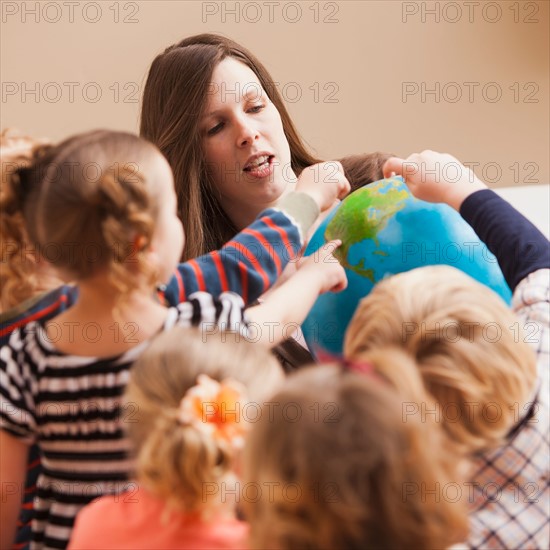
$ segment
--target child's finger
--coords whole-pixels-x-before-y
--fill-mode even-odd
[[[340,188],[337,197],[341,200],[347,196],[351,190],[351,185],[349,181],[342,172],[342,176],[340,182]]]
[[[322,246],[324,246],[326,250],[331,252],[342,245],[342,241],[339,239],[335,239],[330,241],[329,241]]]
[[[404,159],[396,157],[390,157],[385,163],[383,167],[383,173],[385,179],[394,175],[402,175]]]
[[[334,255],[333,255],[337,248],[338,248],[342,245],[342,241],[340,239],[337,239],[326,242],[320,249],[321,253],[321,257],[325,258],[325,262],[332,263],[338,263],[338,261]]]

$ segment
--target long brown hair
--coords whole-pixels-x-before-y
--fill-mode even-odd
[[[306,149],[297,132],[269,73],[253,54],[232,40],[213,34],[201,34],[187,38],[172,46],[156,57],[151,66],[144,91],[141,118],[140,134],[157,145],[166,157],[173,169],[180,216],[187,234],[193,237],[187,240],[183,260],[198,256],[218,248],[236,233],[237,229],[223,210],[217,199],[210,183],[202,148],[199,130],[200,116],[204,110],[214,69],[225,57],[233,57],[248,66],[257,76],[263,88],[280,113],[285,134],[290,144],[292,168],[298,175],[304,167],[318,162]]]
[[[247,66],[255,73],[265,92],[280,114],[285,135],[290,146],[292,171],[298,176],[304,168],[321,161],[308,151],[297,131],[273,80],[266,68],[251,52],[231,39],[213,34],[199,34],[185,39],[169,47],[155,58],[150,68],[143,95],[141,115],[140,134],[157,145],[168,160],[173,170],[178,201],[179,215],[186,232],[190,237],[186,243],[182,259],[186,260],[207,253],[220,247],[237,233],[237,229],[223,210],[212,189],[202,149],[199,129],[200,117],[205,107],[213,72],[218,64],[227,57],[233,57]],[[374,153],[372,158],[359,155],[343,162],[345,172],[347,166],[358,165],[353,178],[365,184],[382,178],[380,158]],[[367,165],[373,164],[376,177],[372,179],[373,171],[364,170],[366,160]]]

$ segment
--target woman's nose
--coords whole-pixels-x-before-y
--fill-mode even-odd
[[[238,121],[237,144],[240,148],[250,144],[254,141],[259,138],[259,133],[257,128],[253,121],[245,118]]]

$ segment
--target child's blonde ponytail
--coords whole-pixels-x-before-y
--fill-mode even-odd
[[[174,506],[189,512],[208,513],[224,499],[223,483],[233,478],[232,471],[242,440],[234,436],[243,425],[256,420],[255,415],[267,396],[284,379],[281,367],[265,347],[243,340],[239,334],[218,332],[206,334],[198,330],[178,327],[158,336],[133,366],[125,397],[126,403],[138,412],[135,418],[125,424],[135,452],[137,479],[151,492]],[[225,389],[238,386],[243,388],[242,397],[230,403],[220,424],[209,425],[208,407],[212,410],[218,404],[208,396],[202,402],[208,406],[190,419],[186,413],[191,394],[200,396],[204,377],[213,385],[220,383]],[[238,414],[239,421],[232,422],[234,412]],[[225,426],[228,430],[221,434]]]
[[[187,510],[199,510],[206,504],[208,494],[213,493],[219,494],[219,490],[208,492],[207,487],[219,485],[231,464],[231,455],[227,446],[223,445],[202,433],[192,426],[184,425],[179,421],[176,408],[168,409],[160,411],[140,445],[140,450],[137,457],[136,466],[141,483],[153,490],[155,494],[176,508]]]

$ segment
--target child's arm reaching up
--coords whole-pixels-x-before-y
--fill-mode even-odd
[[[249,323],[249,329],[254,338],[268,346],[273,346],[292,335],[305,318],[319,295],[328,291],[338,292],[347,287],[347,279],[344,270],[332,253],[337,247],[341,245],[341,241],[332,241],[327,243],[301,264],[297,272],[290,277],[286,282],[272,291],[261,304],[248,309],[246,313]],[[253,334],[254,330],[259,330],[259,334]]]
[[[425,151],[419,154],[413,154],[405,160],[391,157],[384,165],[384,174],[387,178],[393,173],[402,176],[414,196],[428,202],[439,202],[448,204],[460,213],[496,257],[506,280],[512,291],[528,274],[538,270],[550,267],[550,249],[549,242],[535,226],[507,202],[492,191],[469,169],[464,166],[453,156],[429,151]],[[453,181],[445,180],[446,175],[453,176]]]

